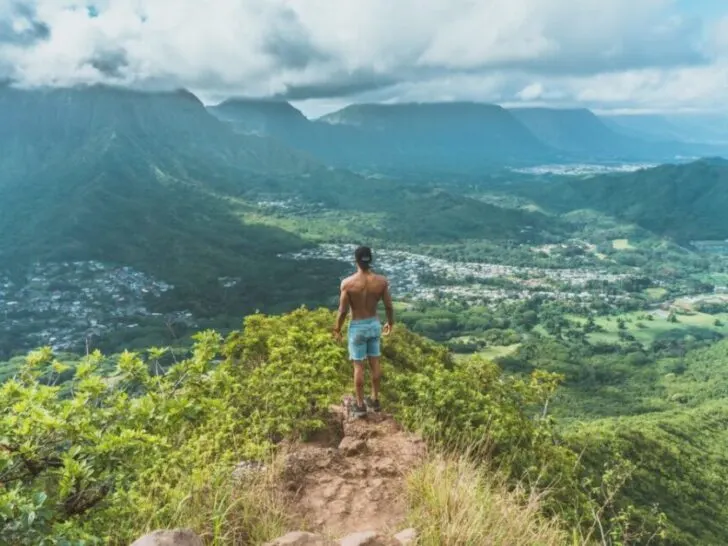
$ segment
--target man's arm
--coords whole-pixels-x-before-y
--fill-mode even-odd
[[[349,300],[345,285],[343,282],[340,289],[340,298],[338,311],[336,323],[334,329],[334,334],[339,337],[344,323],[349,310]]]
[[[386,313],[387,320],[387,324],[385,327],[385,333],[389,334],[394,324],[394,311],[393,304],[389,287],[389,283],[387,279],[385,279],[385,286],[383,296],[383,301]]]

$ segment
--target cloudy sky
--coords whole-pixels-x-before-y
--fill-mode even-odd
[[[318,115],[352,102],[472,100],[514,105],[586,106],[602,111],[727,110],[728,104],[728,4],[725,0],[365,0],[199,0],[0,0],[0,77],[26,86],[105,82],[145,88],[187,87],[209,103],[234,95],[288,98],[310,115]]]

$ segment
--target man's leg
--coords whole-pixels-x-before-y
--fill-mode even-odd
[[[366,412],[366,408],[364,400],[364,368],[366,357],[367,348],[366,343],[366,338],[362,336],[359,325],[355,323],[351,323],[349,329],[349,356],[354,368],[354,379],[356,406],[354,413],[359,415]]]
[[[381,371],[380,356],[369,356],[369,362],[371,373],[371,397],[373,401],[379,401],[379,396],[381,377]],[[363,376],[362,379],[363,382]]]
[[[366,401],[369,408],[376,412],[380,411],[379,395],[381,376],[381,366],[380,362],[381,350],[381,329],[377,328],[372,336],[367,341],[367,351],[371,375],[371,397]]]
[[[355,387],[356,403],[358,407],[364,406],[364,361],[360,360],[355,360],[357,361],[353,361],[354,371],[354,381]]]

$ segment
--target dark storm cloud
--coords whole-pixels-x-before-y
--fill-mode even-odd
[[[129,65],[128,55],[125,50],[121,49],[105,51],[97,51],[94,56],[85,63],[90,65],[105,76],[112,78],[118,78],[122,76],[122,70]]]
[[[398,83],[400,79],[394,76],[377,74],[367,71],[359,71],[353,74],[341,74],[324,83],[304,85],[291,85],[287,87],[286,91],[275,95],[275,99],[294,100],[301,100],[315,98],[343,98],[366,92],[387,88]]]
[[[51,29],[46,23],[37,19],[37,16],[33,7],[17,2],[13,2],[10,6],[10,17],[0,20],[0,44],[13,44],[23,46],[29,46],[39,41],[48,39],[51,34]],[[22,29],[18,30],[14,28],[13,21],[18,21],[22,22]]]
[[[280,10],[277,14],[277,18],[265,36],[262,46],[262,52],[273,58],[278,66],[285,69],[303,69],[313,63],[326,61],[330,59],[329,55],[316,47],[309,32],[304,28],[295,12],[289,8]]]

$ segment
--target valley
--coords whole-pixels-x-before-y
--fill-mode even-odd
[[[715,144],[656,142],[620,132],[603,118],[583,110],[510,109],[475,103],[354,105],[312,121],[287,103],[235,100],[209,107],[188,92],[148,93],[94,86],[60,90],[0,89],[0,376],[10,409],[21,392],[41,405],[59,403],[67,417],[83,420],[70,434],[83,444],[90,421],[106,430],[102,417],[124,424],[104,449],[135,445],[141,456],[155,433],[198,455],[177,430],[194,430],[194,442],[216,430],[210,454],[228,463],[265,459],[290,432],[313,432],[322,417],[309,402],[327,406],[351,388],[345,349],[329,336],[341,279],[352,272],[353,249],[362,243],[373,247],[376,270],[389,276],[396,305],[396,332],[384,345],[386,395],[404,423],[427,429],[433,442],[463,432],[470,443],[492,438],[498,460],[517,480],[536,467],[560,483],[547,512],[580,530],[594,524],[593,513],[613,472],[625,477],[610,499],[602,520],[617,534],[624,521],[645,531],[629,544],[648,544],[646,537],[666,531],[665,545],[721,544],[728,519],[720,506],[725,484],[721,452],[728,448],[726,357],[728,349],[728,216],[728,161],[702,153],[716,151]],[[698,445],[711,454],[704,464],[682,469],[667,456],[675,449],[694,463]],[[108,506],[90,508],[113,518],[116,506],[130,507],[120,488]],[[83,512],[73,519],[95,533],[103,522]],[[123,478],[150,498],[135,467]],[[65,449],[50,434],[37,442],[54,453]],[[88,492],[111,486],[77,478],[76,485]],[[117,480],[112,463],[104,467],[104,480]],[[91,400],[107,413],[90,413],[84,400]],[[167,481],[176,466],[155,469]],[[705,490],[711,501],[698,504],[696,490]],[[673,467],[667,479],[660,472],[661,460]],[[172,417],[154,413],[159,402]]]

